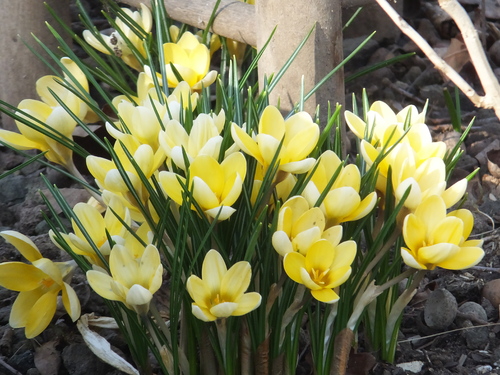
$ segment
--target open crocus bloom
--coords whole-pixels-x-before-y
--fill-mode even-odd
[[[64,80],[56,76],[48,75],[41,78],[36,82],[36,91],[42,100],[25,99],[19,103],[17,115],[24,117],[28,115],[34,117],[42,123],[37,125],[43,130],[53,134],[53,137],[71,141],[73,132],[76,126],[76,122],[68,112],[60,105],[55,96],[67,106],[70,111],[82,121],[89,122],[96,119],[95,115],[79,97],[62,85],[62,83],[72,86],[77,90],[89,90],[87,78],[78,66],[70,58],[62,57],[61,62],[70,74],[64,73]],[[15,121],[20,133],[0,129],[0,140],[20,150],[37,149],[41,151],[48,151],[45,155],[48,160],[66,167],[71,171],[72,159],[72,151],[49,136],[17,120]],[[82,87],[77,87],[76,82]]]
[[[131,227],[131,216],[129,211],[120,201],[117,197],[114,197],[110,203],[103,217],[97,208],[87,203],[78,203],[74,206],[73,211],[81,225],[85,230],[85,234],[73,217],[71,220],[74,233],[67,234],[59,233],[76,254],[85,256],[91,264],[103,266],[102,258],[107,259],[110,253],[111,246],[108,240],[110,238],[115,242],[121,242],[128,232],[127,227]],[[53,242],[58,246],[55,239],[56,235],[50,230],[49,234]],[[100,253],[100,255],[94,250],[96,247]],[[91,240],[92,244],[87,240],[87,236]]]
[[[386,130],[392,126],[396,126],[402,133],[407,128],[415,126],[424,125],[425,117],[425,110],[419,113],[416,107],[412,105],[406,107],[396,114],[387,104],[381,101],[376,101],[371,105],[366,117],[368,118],[366,122],[350,111],[345,111],[345,115],[346,123],[354,134],[360,139],[370,140],[370,143],[374,145],[383,141],[387,134]]]
[[[408,188],[412,187],[404,205],[412,211],[427,197],[436,194],[441,196],[444,200],[447,208],[451,207],[461,199],[466,191],[467,183],[467,179],[463,179],[446,189],[446,167],[443,160],[439,157],[430,157],[420,163],[415,152],[408,143],[399,143],[378,163],[378,172],[377,189],[385,192],[389,167],[392,168],[392,183],[397,200],[402,198]],[[371,145],[368,142],[362,141],[361,148],[362,154],[367,164],[372,165],[379,156],[379,152]]]
[[[167,77],[168,87],[176,87],[182,81],[186,81],[193,90],[199,90],[212,84],[215,80],[217,76],[217,71],[209,71],[210,61],[210,51],[204,44],[200,43],[199,39],[190,32],[186,32],[174,43],[165,43],[163,46],[165,70]],[[149,66],[145,66],[143,71],[150,76],[153,74]],[[171,63],[182,78],[182,80],[178,80],[172,68]],[[162,82],[162,76],[158,72],[157,74],[160,85]]]
[[[231,216],[236,210],[231,207],[236,201],[240,195],[246,174],[246,160],[242,153],[237,152],[230,155],[220,164],[213,157],[206,155],[201,155],[195,158],[188,168],[189,182],[183,177],[171,172],[163,171],[159,173],[159,180],[163,189],[169,197],[178,204],[182,205],[184,198],[186,186],[191,191],[194,199],[205,213],[210,217],[220,220],[225,220]]]
[[[115,245],[111,251],[109,264],[111,276],[101,268],[95,266],[94,270],[87,271],[87,278],[90,285],[95,292],[104,298],[110,300],[119,301],[125,304],[129,308],[134,310],[139,314],[143,315],[147,313],[149,309],[149,305],[154,293],[160,288],[162,281],[163,266],[162,266],[159,253],[155,246],[150,244],[146,246],[141,257],[137,258],[125,247],[121,245]]]
[[[251,281],[251,267],[249,263],[245,261],[240,261],[235,264],[228,270],[222,256],[215,250],[210,250],[206,255],[202,267],[202,279],[195,275],[191,275],[188,279],[186,285],[188,292],[193,300],[192,309],[193,314],[199,319],[206,322],[215,320],[219,318],[226,318],[230,316],[240,316],[248,313],[260,306],[262,296],[256,292],[245,293]]]
[[[298,252],[304,255],[314,242],[320,239],[325,227],[325,218],[320,208],[316,207],[311,208],[306,199],[301,196],[295,196],[286,201],[280,209],[277,226],[277,231],[273,234],[272,239],[273,246],[278,253],[283,256],[291,252]]]
[[[446,206],[444,200],[436,194],[429,197],[419,205],[414,213],[406,216],[403,225],[403,234],[406,246],[401,248],[401,254],[405,263],[412,268],[432,270],[436,267],[454,270],[464,269],[475,265],[480,262],[484,255],[482,247],[482,240],[467,240],[473,228],[473,217],[470,211],[463,209],[446,214]]]
[[[279,149],[279,154],[277,158],[280,170],[290,173],[304,173],[310,170],[314,164],[315,158],[307,158],[317,144],[319,137],[319,126],[313,122],[311,116],[305,112],[300,112],[285,120],[277,108],[273,106],[268,106],[263,112],[258,124],[258,133],[252,138],[242,128],[232,123],[231,132],[234,141],[244,152],[253,157],[267,170]]]
[[[217,115],[213,114],[200,114],[194,120],[189,134],[181,123],[177,120],[171,120],[166,123],[165,130],[160,131],[159,136],[159,143],[169,160],[173,161],[177,167],[186,170],[186,165],[184,159],[185,155],[190,163],[199,155],[206,155],[218,159],[223,138],[220,134],[225,124],[225,114],[223,110]],[[235,151],[235,147],[231,147],[226,152],[226,156]]]
[[[8,242],[15,246],[19,251],[31,264],[20,262],[7,262],[0,264],[0,285],[5,288],[20,292],[12,307],[9,322],[13,328],[25,328],[25,334],[27,338],[33,338],[40,334],[48,326],[56,311],[58,295],[61,291],[63,305],[74,322],[80,317],[80,303],[74,289],[64,280],[70,277],[75,265],[75,261],[65,262],[55,262],[43,257],[34,243],[27,237],[15,231],[2,231],[0,235]]]
[[[118,18],[115,20],[118,31],[114,31],[109,35],[100,34],[101,41],[88,30],[84,30],[83,35],[86,42],[94,48],[102,53],[110,55],[112,50],[116,56],[121,58],[126,64],[139,71],[142,71],[142,66],[133,53],[127,43],[131,43],[144,58],[146,54],[143,43],[144,39],[138,35],[122,19]],[[120,9],[137,24],[146,34],[151,32],[152,26],[152,17],[151,12],[146,5],[140,3],[141,11],[133,11],[127,8]],[[121,36],[124,35],[128,42]]]
[[[311,294],[319,301],[327,303],[333,303],[339,300],[339,295],[332,289],[342,284],[347,280],[351,273],[351,265],[355,257],[357,245],[354,241],[348,241],[341,243],[336,246],[326,239],[321,239],[313,244],[307,251],[305,256],[297,252],[291,252],[286,254],[283,261],[285,271],[290,278],[296,282],[304,285],[311,290]]]
[[[326,195],[320,207],[327,219],[327,227],[339,224],[343,222],[358,220],[362,218],[372,211],[377,201],[377,196],[375,192],[370,193],[362,200],[359,192],[361,185],[361,175],[359,170],[356,165],[350,164],[344,167],[336,154],[333,151],[329,150],[322,154],[311,178],[302,193],[311,206],[314,206],[335,175],[337,175],[334,183],[329,187],[329,191]]]

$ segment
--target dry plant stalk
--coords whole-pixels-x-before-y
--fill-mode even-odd
[[[488,62],[478,34],[470,18],[461,5],[455,0],[438,0],[442,9],[448,13],[455,22],[461,33],[472,62],[475,68],[485,93],[482,97],[460,76],[458,72],[448,65],[433,49],[420,34],[407,23],[394,9],[386,0],[375,0],[399,28],[405,34],[416,44],[435,66],[438,70],[451,80],[472,102],[476,106],[480,108],[493,109],[500,120],[500,85],[491,68]]]

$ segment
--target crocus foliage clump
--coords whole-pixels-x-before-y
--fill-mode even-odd
[[[470,240],[474,221],[470,211],[455,206],[462,200],[467,186],[466,178],[450,186],[446,178],[460,154],[433,140],[425,121],[425,112],[411,105],[396,114],[384,103],[375,101],[366,113],[344,112],[346,123],[359,140],[359,155],[340,156],[340,108],[326,120],[298,110],[286,115],[268,101],[266,90],[258,94],[251,74],[242,74],[241,54],[231,62],[223,58],[218,73],[211,65],[210,35],[168,25],[162,3],[153,1],[153,11],[142,5],[140,12],[116,8],[115,31],[106,37],[89,24],[80,41],[95,60],[87,65],[78,59],[67,45],[62,45],[61,76],[43,77],[36,85],[42,101],[22,100],[15,114],[20,133],[0,131],[0,142],[20,150],[39,149],[50,163],[61,166],[89,191],[89,200],[70,207],[55,186],[47,185],[63,214],[52,208],[47,216],[52,243],[73,258],[73,262],[57,262],[44,258],[32,241],[20,232],[4,231],[0,235],[15,246],[28,262],[0,263],[0,286],[20,292],[9,319],[12,327],[24,327],[27,338],[38,336],[56,315],[58,295],[73,322],[79,318],[80,306],[70,280],[74,272],[84,272],[91,288],[103,299],[113,320],[130,345],[130,358],[141,373],[151,371],[149,360],[153,355],[158,373],[294,373],[299,359],[299,338],[308,334],[310,356],[317,374],[328,373],[335,361],[336,337],[344,329],[354,336],[362,326],[366,338],[384,359],[393,360],[399,317],[425,271],[440,267],[457,271],[478,264],[484,255],[481,240]],[[94,146],[84,150],[72,140],[77,127],[94,140]],[[74,152],[85,158],[86,169],[78,170],[71,160]],[[93,133],[89,124],[102,126],[108,133],[103,140]],[[104,91],[95,78],[104,79],[114,90]],[[409,289],[402,293],[397,287],[405,278]],[[223,42],[223,54],[232,53],[229,45]],[[60,216],[66,216],[71,225],[65,226]]]

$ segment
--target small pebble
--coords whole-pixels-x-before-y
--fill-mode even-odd
[[[437,289],[430,294],[425,305],[424,312],[424,320],[428,327],[439,330],[445,329],[453,323],[457,313],[457,302],[454,296],[446,289]]]
[[[500,304],[500,279],[495,279],[486,283],[483,288],[482,292],[482,296],[488,300],[490,301],[494,308],[498,308]]]

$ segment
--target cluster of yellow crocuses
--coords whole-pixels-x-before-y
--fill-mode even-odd
[[[146,54],[142,39],[125,24],[117,22],[120,30],[107,37],[85,32],[83,37],[94,47],[104,53],[119,55],[127,64],[139,71],[136,96],[116,96],[112,102],[117,111],[116,121],[106,123],[106,130],[115,141],[111,160],[91,155],[86,158],[87,166],[101,192],[100,199],[78,204],[73,208],[72,233],[49,233],[56,246],[66,243],[73,253],[84,258],[93,269],[86,272],[90,286],[104,298],[120,302],[141,315],[147,314],[154,293],[162,286],[164,269],[147,220],[159,220],[145,183],[157,183],[162,193],[178,206],[185,204],[211,222],[231,220],[247,179],[252,181],[251,203],[256,204],[257,195],[270,169],[276,173],[271,177],[274,194],[282,203],[266,202],[272,208],[279,207],[276,231],[272,236],[272,245],[282,258],[284,272],[294,281],[308,288],[317,300],[331,304],[339,299],[337,288],[349,278],[357,250],[356,242],[344,238],[343,223],[361,219],[373,211],[379,198],[385,194],[389,174],[396,198],[400,200],[411,189],[403,204],[409,212],[402,220],[402,230],[406,246],[401,249],[403,260],[409,266],[418,269],[448,268],[459,269],[477,264],[483,256],[480,240],[467,240],[473,228],[472,214],[468,210],[446,211],[463,197],[467,184],[466,179],[446,188],[445,145],[441,142],[433,142],[423,114],[411,105],[396,115],[385,103],[373,103],[365,121],[349,111],[345,115],[348,125],[361,140],[361,153],[368,167],[378,169],[377,192],[360,195],[362,175],[356,164],[344,164],[333,151],[325,151],[317,159],[310,156],[320,140],[320,129],[307,112],[298,112],[285,119],[277,107],[267,106],[262,112],[256,132],[252,133],[245,125],[227,121],[225,112],[197,114],[187,130],[184,122],[186,111],[193,111],[198,105],[198,91],[215,82],[216,71],[209,72],[210,50],[194,35],[187,31],[163,46],[165,77],[138,61]],[[64,307],[74,321],[79,315],[78,297],[67,283],[73,263],[55,263],[43,257],[31,240],[16,232],[8,231],[0,234],[16,247],[31,264],[8,262],[0,265],[0,285],[21,292],[13,307],[10,322],[13,327],[25,327],[27,337],[34,337],[46,328],[55,312],[57,296],[61,291]],[[74,171],[71,150],[53,139],[52,133],[71,141],[76,122],[64,109],[61,102],[82,121],[93,121],[96,117],[84,101],[67,87],[88,92],[87,79],[79,67],[68,58],[63,58],[64,80],[51,76],[38,80],[37,89],[42,101],[26,100],[19,105],[21,119],[29,115],[40,121],[42,132],[17,120],[21,134],[0,130],[0,139],[20,149],[38,149],[46,152],[47,159]],[[246,292],[252,282],[251,263],[238,261],[228,268],[220,253],[212,249],[205,254],[200,277],[193,275],[186,278],[186,289],[193,300],[192,313],[203,322],[245,314],[261,306],[261,295],[256,292]],[[146,6],[139,12],[125,11],[148,34],[152,28],[151,13]],[[300,175],[306,175],[307,182],[299,195],[289,196]],[[255,159],[257,166],[252,176],[247,173],[249,158]],[[169,95],[154,83],[174,88]],[[23,274],[22,282],[13,275]]]
[[[345,114],[346,122],[357,137],[361,139],[361,153],[368,166],[375,166],[378,172],[377,189],[385,194],[389,169],[391,169],[392,183],[395,195],[398,200],[410,189],[404,205],[410,212],[403,220],[403,235],[406,245],[400,251],[405,263],[412,268],[433,270],[436,266],[454,270],[467,268],[477,264],[484,255],[481,240],[467,240],[473,228],[473,217],[470,211],[463,209],[447,213],[447,209],[456,204],[463,196],[467,187],[467,179],[462,179],[446,189],[446,167],[443,159],[446,153],[446,145],[442,142],[433,142],[428,126],[424,123],[425,111],[419,113],[415,106],[408,106],[396,114],[384,103],[379,101],[372,104],[368,113],[366,122],[347,110]]]

